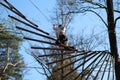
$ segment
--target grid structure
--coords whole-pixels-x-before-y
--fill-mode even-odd
[[[59,48],[54,42],[57,40],[55,38],[50,36],[49,33],[39,28],[40,27],[28,19],[18,10],[11,4],[6,0],[4,0],[4,3],[0,2],[0,4],[14,13],[22,18],[24,20],[21,20],[13,16],[9,15],[7,16],[29,27],[33,29],[34,30],[30,30],[25,28],[19,27],[21,26],[16,26],[16,28],[22,31],[28,32],[28,33],[36,35],[34,36],[39,36],[47,39],[52,40],[52,42],[43,40],[39,40],[37,39],[31,38],[24,36],[23,38],[26,40],[43,43],[45,44],[49,44],[51,47],[39,47],[31,46],[32,49],[36,49],[47,50],[51,52],[48,54],[35,55],[34,53],[32,54],[35,59],[40,63],[43,69],[48,71],[50,73],[51,77],[49,76],[47,76],[49,80],[58,80],[58,76],[59,78],[59,80],[115,80],[114,64],[114,60],[110,53],[107,51],[75,51],[71,49],[64,49],[64,45],[63,48]],[[41,58],[43,58],[46,57],[46,58],[59,57],[56,59],[45,62],[42,62]],[[50,67],[48,67],[49,65],[55,65],[53,69],[51,71]],[[54,76],[53,73],[58,74],[60,75]],[[35,32],[38,31],[42,33]],[[59,66],[55,68],[58,64]],[[52,47],[53,45],[55,47]],[[74,74],[74,78],[73,76]]]

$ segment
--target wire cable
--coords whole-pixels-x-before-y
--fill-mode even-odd
[[[37,5],[32,2],[32,0],[29,0],[32,5],[38,10],[38,12],[44,16],[46,20],[52,24],[52,23],[48,18],[40,9]]]

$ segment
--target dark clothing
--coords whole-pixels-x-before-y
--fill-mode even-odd
[[[56,33],[57,41],[55,43],[58,45],[62,44],[66,46],[68,46],[68,41],[67,37],[65,33],[66,29],[64,26],[60,25],[58,27],[55,25],[53,25],[53,29],[54,29]]]
[[[59,35],[59,37],[56,42],[56,44],[58,44],[59,46],[60,43],[65,44],[66,41],[68,41],[67,37],[64,35]]]

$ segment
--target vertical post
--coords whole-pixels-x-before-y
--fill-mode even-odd
[[[107,14],[108,26],[108,30],[109,38],[110,46],[111,54],[115,60],[115,70],[116,80],[120,80],[120,71],[119,73],[120,69],[119,70],[120,63],[118,63],[118,56],[119,58],[118,53],[117,42],[116,38],[116,34],[114,22],[114,18],[113,5],[113,0],[107,0]]]
[[[85,73],[83,72],[84,70],[86,58],[87,53],[84,54],[84,59],[83,60],[84,64],[82,66],[82,72]],[[82,80],[82,79],[84,76],[84,74],[81,74],[80,80]]]
[[[63,67],[63,51],[61,51],[61,67]],[[64,68],[62,68],[61,71],[61,80],[63,80],[64,70]]]
[[[110,45],[111,55],[116,59],[118,59],[118,50],[117,45],[116,34],[114,22],[114,18],[113,5],[113,0],[107,0],[107,15],[108,25],[108,29],[109,39]]]

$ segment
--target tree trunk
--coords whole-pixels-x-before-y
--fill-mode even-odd
[[[114,58],[115,60],[115,72],[116,80],[120,80],[120,72],[119,68],[120,64],[118,61],[118,56],[119,58],[118,53],[117,42],[116,38],[116,34],[114,22],[114,18],[113,5],[113,0],[107,0],[107,14],[108,26],[108,30],[109,38],[110,46],[111,54]]]

